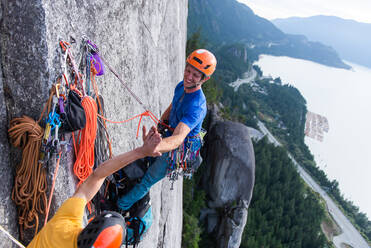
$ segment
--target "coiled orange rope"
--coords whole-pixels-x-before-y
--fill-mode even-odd
[[[35,234],[37,233],[39,225],[39,214],[45,214],[45,210],[47,201],[46,192],[47,188],[46,171],[44,167],[39,161],[39,153],[42,142],[42,138],[44,134],[44,129],[38,124],[41,120],[46,110],[50,111],[52,98],[56,91],[55,87],[52,87],[48,100],[43,109],[38,121],[34,121],[31,117],[24,116],[20,118],[15,118],[10,121],[10,127],[8,131],[11,143],[16,147],[19,147],[23,149],[21,163],[17,166],[14,186],[12,193],[12,199],[17,206],[18,215],[18,219],[20,227],[20,236],[23,241],[23,231],[31,228],[35,228]]]
[[[94,164],[94,147],[96,135],[97,127],[97,105],[93,98],[89,96],[85,96],[82,101],[82,105],[84,109],[86,117],[86,124],[84,128],[81,133],[81,136],[78,150],[76,156],[76,160],[74,164],[74,171],[75,175],[79,178],[80,182],[82,182],[92,173]]]
[[[38,213],[44,214],[47,203],[46,190],[47,190],[46,171],[42,164],[39,161],[39,153],[44,132],[43,128],[38,125],[38,123],[31,118],[26,116],[19,118],[15,118],[10,121],[10,128],[8,131],[11,142],[15,147],[19,147],[23,149],[21,162],[17,167],[14,186],[12,193],[12,199],[18,207],[18,214],[21,239],[23,239],[23,230],[35,227],[35,234],[37,234],[39,223]]]

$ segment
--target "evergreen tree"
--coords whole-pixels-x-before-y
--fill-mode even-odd
[[[254,144],[256,165],[256,178],[254,191],[252,201],[249,208],[249,214],[247,224],[245,228],[242,240],[241,247],[290,247],[294,248],[303,247],[324,247],[327,241],[321,231],[320,225],[324,217],[324,211],[319,203],[317,198],[313,192],[304,186],[297,171],[284,149],[268,143],[267,139],[265,138]]]

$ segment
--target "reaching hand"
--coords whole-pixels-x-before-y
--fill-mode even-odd
[[[146,133],[146,129],[144,125],[142,130],[143,132],[143,144],[141,148],[142,151],[145,156],[150,156],[154,157],[163,155],[156,149],[161,141],[162,140],[160,135],[157,130],[153,125],[147,134]]]

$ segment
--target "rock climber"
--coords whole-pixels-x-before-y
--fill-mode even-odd
[[[201,147],[200,133],[203,121],[207,113],[206,99],[201,87],[211,76],[215,70],[217,61],[214,55],[206,49],[199,49],[194,51],[187,57],[183,80],[176,85],[172,102],[161,117],[161,122],[167,122],[174,131],[170,134],[165,135],[159,145],[158,150],[163,153],[161,157],[157,157],[153,163],[151,163],[140,183],[134,186],[134,188],[126,194],[120,197],[117,202],[117,206],[124,211],[128,211],[132,205],[146,195],[154,184],[166,176],[171,163],[175,164],[180,161],[173,161],[180,158],[176,153],[179,152],[180,147],[192,148],[188,151],[182,150],[182,156],[186,154],[191,157],[195,157],[192,153],[199,155],[199,150]]]
[[[119,213],[107,211],[96,217],[82,230],[84,210],[87,203],[91,200],[101,187],[106,177],[117,171],[135,160],[150,156],[156,157],[162,154],[157,150],[161,141],[161,137],[156,128],[153,126],[147,134],[145,126],[143,128],[143,145],[131,151],[119,155],[101,164],[77,189],[73,196],[65,201],[57,211],[53,218],[44,226],[27,247],[28,248],[48,248],[52,247],[57,248],[89,248],[93,247],[110,248],[119,248],[124,241],[125,233],[125,223],[124,219]]]

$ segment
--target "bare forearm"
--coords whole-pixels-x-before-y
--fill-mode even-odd
[[[140,148],[137,148],[133,150],[119,155],[114,157],[111,159],[106,161],[99,166],[94,172],[95,175],[99,178],[104,178],[110,175],[129,164],[130,163],[145,156],[141,151]]]
[[[136,160],[144,157],[139,148],[136,149],[122,154],[121,154],[111,159],[106,161],[97,168],[84,182],[77,190],[74,195],[76,197],[86,198],[87,202],[89,202],[99,190],[103,183],[106,177],[117,171],[132,162]]]
[[[99,190],[103,183],[106,177],[117,171],[132,162],[138,159],[148,156],[159,156],[162,154],[156,149],[161,141],[161,137],[156,128],[152,126],[147,134],[145,126],[143,126],[143,142],[144,142],[142,146],[133,150],[119,155],[101,164],[84,182],[75,192],[74,196],[82,198],[89,202]]]
[[[179,147],[183,142],[186,137],[190,131],[190,129],[187,125],[182,122],[180,122],[175,129],[172,136],[162,139],[158,147],[158,150],[161,152],[167,152],[175,149]]]
[[[182,136],[176,135],[174,135],[163,139],[159,145],[158,147],[159,151],[163,153],[163,152],[167,152],[175,149],[179,147],[182,143],[184,139]]]
[[[85,199],[88,202],[92,200],[92,199],[99,190],[103,184],[105,179],[106,178],[98,178],[93,172],[77,189],[73,196]]]

